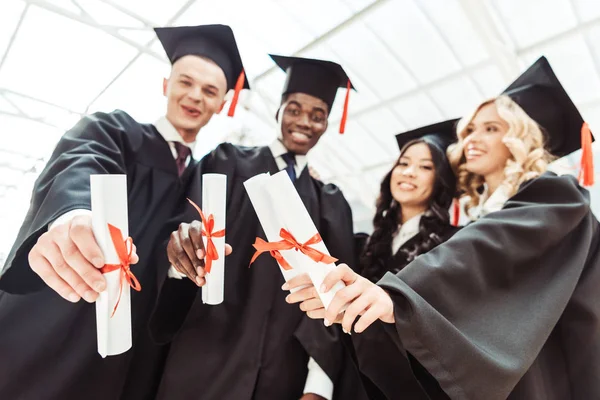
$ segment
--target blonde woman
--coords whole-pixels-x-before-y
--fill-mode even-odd
[[[383,324],[398,348],[411,362],[414,374],[432,399],[537,399],[564,400],[600,399],[600,227],[589,206],[589,194],[571,177],[561,177],[545,172],[550,155],[544,150],[543,127],[547,131],[549,151],[558,156],[575,150],[583,120],[556,78],[544,57],[520,78],[507,94],[482,104],[458,125],[459,142],[449,153],[458,176],[459,188],[471,199],[467,207],[471,215],[480,219],[461,230],[447,242],[419,257],[397,274],[387,274],[375,285],[342,265],[326,277],[325,290],[341,279],[348,286],[337,293],[326,313],[306,288],[303,306],[309,316],[342,323],[343,330],[361,333],[372,323]]]

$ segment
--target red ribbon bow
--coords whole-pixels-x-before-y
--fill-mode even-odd
[[[291,270],[292,268],[286,260],[281,256],[280,250],[289,250],[293,249],[301,252],[317,262],[322,262],[329,265],[339,260],[309,246],[323,241],[319,233],[313,236],[303,244],[299,243],[291,233],[283,228],[280,231],[281,241],[275,242],[267,242],[258,237],[253,245],[256,251],[250,262],[251,265],[263,252],[269,252],[272,257],[275,258],[284,270]]]
[[[104,274],[120,269],[121,270],[120,279],[120,286],[118,298],[111,315],[111,319],[114,315],[121,300],[124,279],[128,283],[130,287],[137,291],[141,291],[141,285],[130,269],[131,260],[131,256],[133,249],[133,242],[131,237],[129,237],[125,240],[120,229],[110,224],[108,224],[109,233],[117,254],[121,264],[106,264],[99,270]]]
[[[202,235],[207,238],[205,265],[206,273],[210,273],[212,266],[212,261],[220,259],[216,248],[211,238],[220,238],[225,237],[225,229],[220,230],[216,232],[213,232],[214,228],[214,216],[211,214],[209,214],[207,219],[204,214],[198,205],[188,198],[188,200],[191,204],[199,213],[202,221],[203,226]]]

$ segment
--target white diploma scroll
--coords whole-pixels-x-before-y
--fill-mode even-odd
[[[130,286],[126,280],[121,278],[121,268],[104,274],[107,285],[106,290],[101,293],[96,302],[97,342],[99,354],[104,358],[108,356],[122,354],[131,348],[132,342]],[[103,253],[106,264],[116,265],[121,263],[109,232],[108,223],[121,230],[123,238],[128,238],[127,182],[126,175],[90,175],[91,191],[92,225],[96,240]],[[115,309],[118,300],[118,307]]]
[[[254,208],[269,242],[277,242],[281,240],[280,232],[283,227],[294,236],[298,243],[304,244],[318,232],[308,212],[285,170],[271,176],[264,174],[258,175],[246,181],[245,186]],[[299,251],[292,249],[279,251],[284,259],[292,266],[292,270],[285,270],[280,267],[286,281],[301,273],[307,273],[316,289],[323,304],[327,308],[336,292],[345,286],[341,281],[326,293],[322,293],[320,288],[326,275],[336,267],[334,263],[328,264],[316,261]],[[330,255],[323,241],[320,241],[309,246],[325,254]]]
[[[226,206],[227,176],[223,174],[204,174],[202,177],[203,181],[202,188],[202,211],[207,219],[211,214],[214,219],[214,225],[213,232],[218,232],[225,229],[226,221]],[[211,261],[211,270],[205,275],[206,283],[202,288],[202,299],[204,304],[215,305],[221,304],[224,300],[225,260],[225,236],[211,238],[218,255],[218,259]],[[208,238],[203,235],[204,247],[208,252]],[[206,232],[206,221],[203,221],[203,227]]]

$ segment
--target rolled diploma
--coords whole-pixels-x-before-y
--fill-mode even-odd
[[[225,229],[226,219],[226,202],[227,176],[223,174],[204,174],[202,177],[203,182],[202,187],[202,210],[205,216],[212,214],[215,221],[214,232]],[[221,304],[224,300],[225,259],[225,237],[221,238],[211,238],[219,256],[218,260],[213,260],[211,270],[205,277],[206,283],[202,288],[202,297],[203,303],[211,305]],[[207,238],[203,236],[204,245],[207,249]]]
[[[317,230],[307,210],[286,171],[280,171],[272,176],[264,187],[272,201],[272,214],[277,215],[279,228],[284,228],[292,234],[299,243],[303,243],[316,234]],[[336,268],[335,264],[327,264],[320,262],[316,262],[301,252],[293,250],[287,250],[280,252],[283,256],[294,269],[307,272],[326,310],[327,309],[336,292],[346,286],[340,281],[326,293],[321,292],[320,288],[326,275]],[[324,241],[309,246],[330,256]]]
[[[92,225],[94,235],[99,246],[103,253],[106,264],[121,264],[109,234],[107,223],[120,229],[124,238],[128,237],[127,183],[125,175],[90,175],[91,193]],[[101,292],[96,302],[97,342],[99,354],[104,358],[108,356],[121,354],[132,348],[130,287],[124,279],[121,296],[117,310],[111,318],[112,313],[119,296],[121,269],[114,271],[104,274],[107,285],[105,291]]]
[[[270,175],[267,173],[257,175],[245,181],[244,185],[268,241],[275,242],[281,240],[280,234],[281,224],[279,220],[279,215],[273,212],[273,206],[271,197],[267,193],[265,186],[269,184],[270,180]],[[297,268],[293,268],[290,270],[285,270],[278,264],[281,272],[286,282],[296,276],[304,272]],[[302,286],[292,291],[293,292],[302,289]]]

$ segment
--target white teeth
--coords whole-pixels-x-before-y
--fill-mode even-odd
[[[468,149],[467,152],[467,156],[479,156],[485,154],[482,151],[474,149]]]
[[[292,132],[291,135],[297,139],[304,140],[310,140],[311,138],[312,137],[308,135],[303,133],[297,132]]]
[[[411,190],[416,188],[416,186],[412,184],[404,182],[403,182],[399,184],[400,188],[407,190]]]
[[[299,135],[301,135],[310,139],[312,137],[304,133],[298,132],[292,132],[292,134]]]

